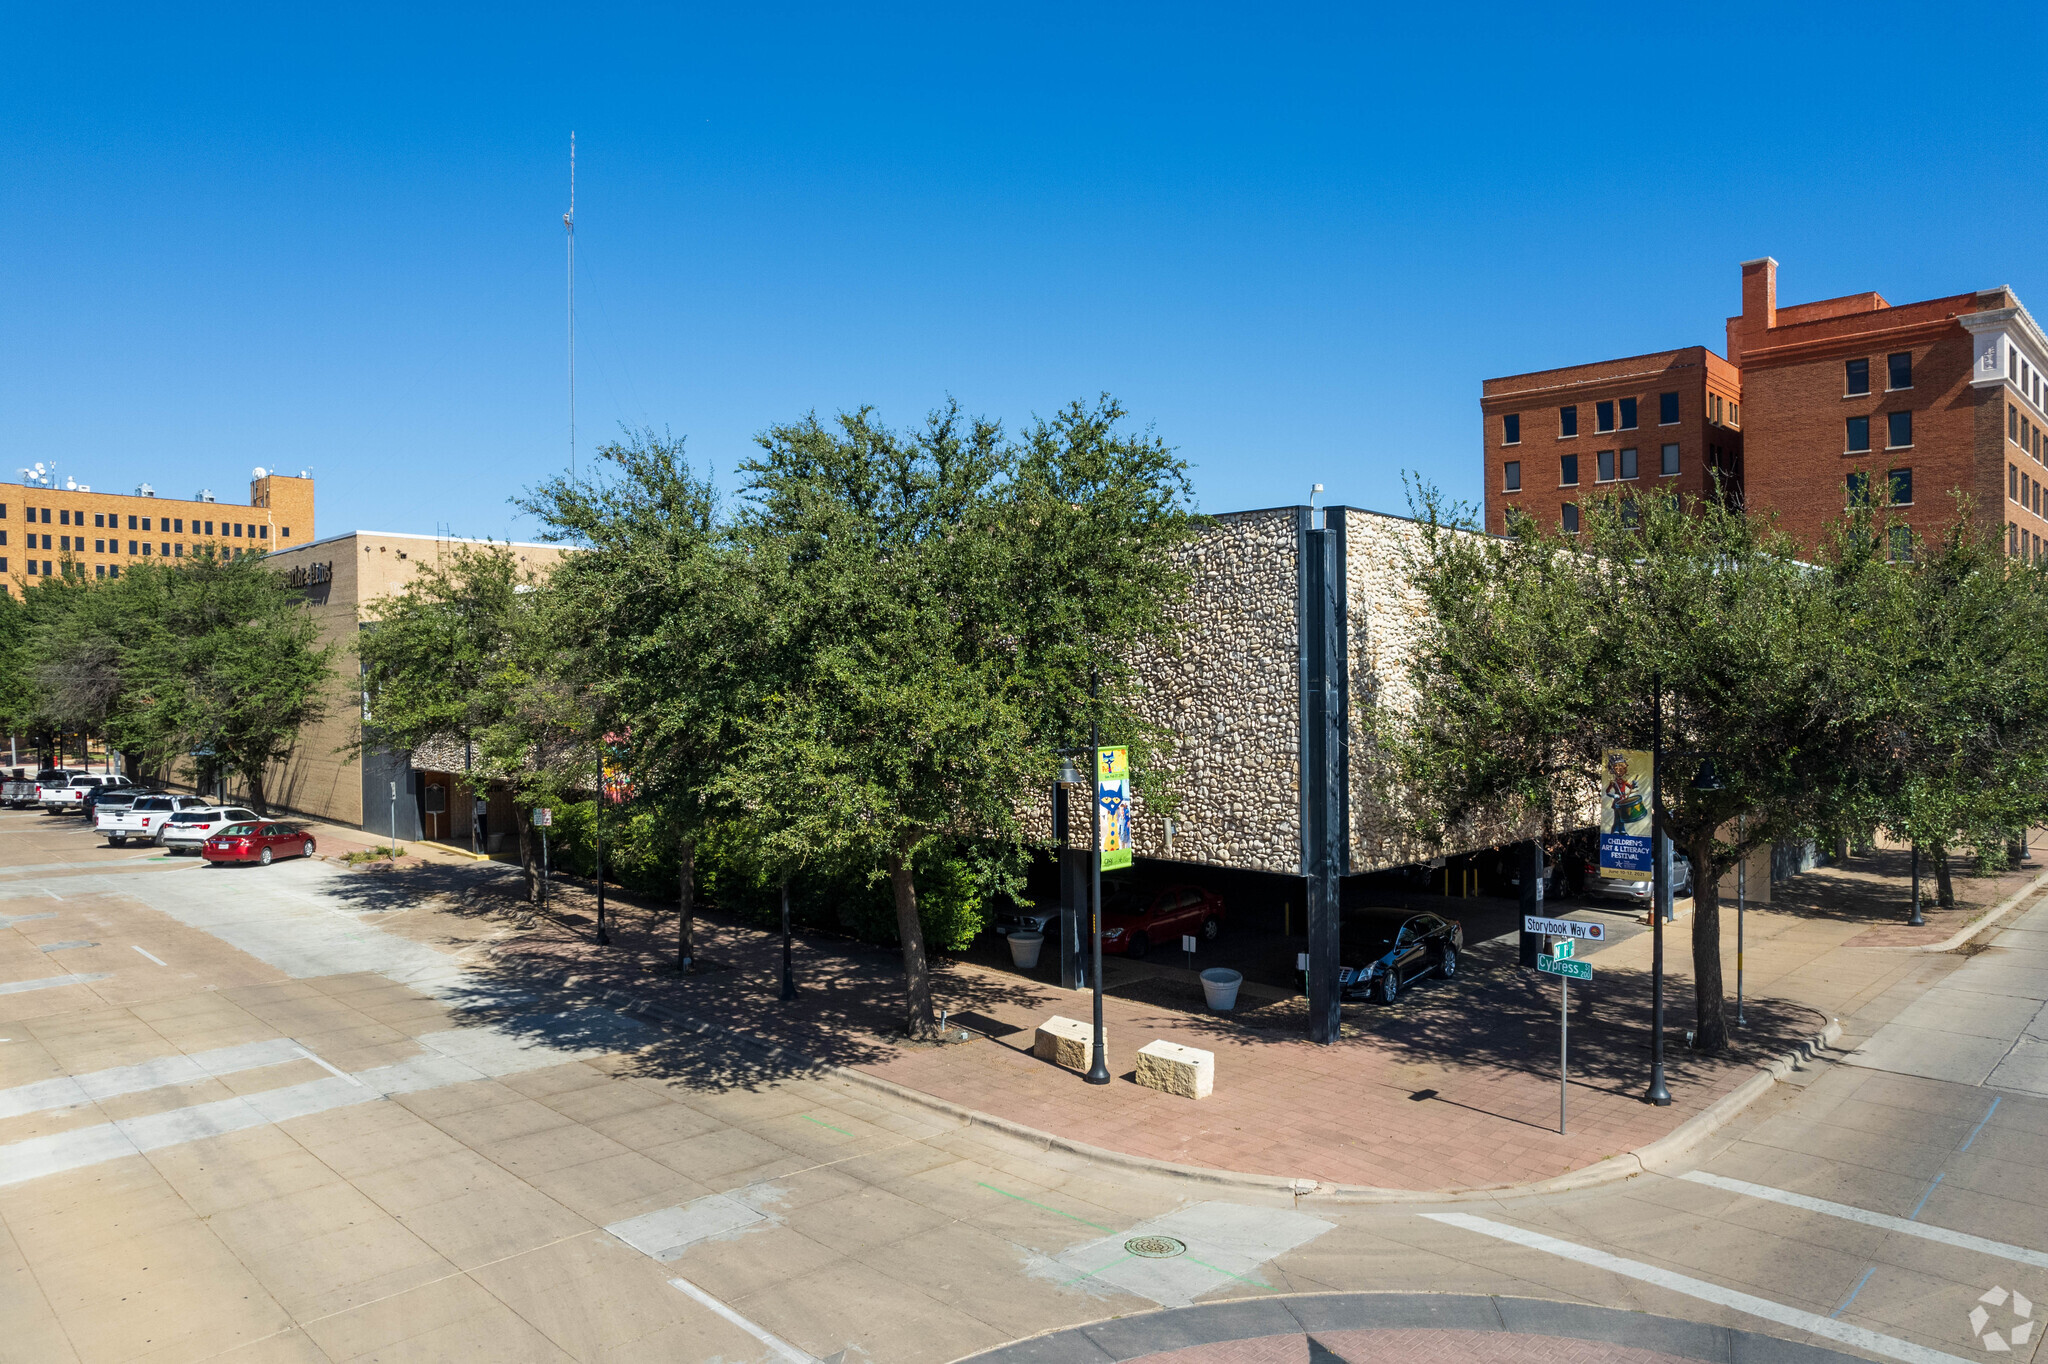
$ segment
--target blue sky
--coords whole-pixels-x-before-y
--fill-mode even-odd
[[[1862,6],[1333,8],[1075,7],[489,7],[11,10],[1,100],[0,183],[11,242],[0,265],[0,470],[41,460],[98,489],[241,495],[252,465],[315,473],[322,534],[359,528],[530,537],[507,498],[567,464],[562,230],[569,131],[578,136],[579,426],[585,451],[626,424],[669,428],[724,475],[768,423],[868,402],[905,424],[946,398],[1012,423],[1107,389],[1190,459],[1205,511],[1296,502],[1319,480],[1335,501],[1399,511],[1404,469],[1475,495],[1482,377],[1722,338],[1744,257],[1776,255],[1786,302],[1875,289],[1897,302],[2007,282],[2044,309],[2043,7]]]

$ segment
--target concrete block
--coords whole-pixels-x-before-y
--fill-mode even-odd
[[[1032,1050],[1037,1057],[1076,1071],[1086,1072],[1092,1065],[1093,1028],[1091,1023],[1055,1015],[1037,1027]]]
[[[1214,1074],[1214,1057],[1212,1052],[1159,1039],[1148,1044],[1137,1053],[1135,1078],[1137,1083],[1183,1097],[1198,1099],[1209,1096],[1213,1092]]]

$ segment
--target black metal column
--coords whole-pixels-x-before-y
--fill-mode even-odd
[[[1312,525],[1313,513],[1304,510],[1300,524],[1301,756],[1303,803],[1302,873],[1306,881],[1309,1036],[1324,1045],[1337,1040],[1342,1019],[1338,988],[1341,878],[1348,864],[1348,773],[1344,527],[1341,509],[1329,509],[1324,527]]]
[[[1542,841],[1539,837],[1521,845],[1519,868],[1521,913],[1526,917],[1545,917],[1545,885],[1547,870]],[[1523,967],[1534,969],[1542,951],[1545,936],[1521,930],[1518,940],[1518,960]]]
[[[1079,989],[1086,987],[1083,930],[1086,921],[1088,853],[1086,848],[1072,846],[1072,818],[1069,788],[1055,784],[1054,789],[1054,836],[1058,846],[1060,911],[1057,927],[1061,988]]]

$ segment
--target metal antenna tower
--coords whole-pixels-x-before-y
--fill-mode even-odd
[[[576,476],[575,370],[575,234],[574,211],[575,181],[575,134],[572,129],[570,147],[569,178],[569,207],[563,218],[566,231],[567,259],[567,337],[569,424],[569,470],[572,482]]]

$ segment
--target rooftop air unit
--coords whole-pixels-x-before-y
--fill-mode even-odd
[[[152,486],[146,483],[138,484],[136,495],[144,497],[155,497],[155,491]]]
[[[213,492],[209,489],[201,489],[195,495],[193,500],[204,503],[212,503],[216,500]]]

